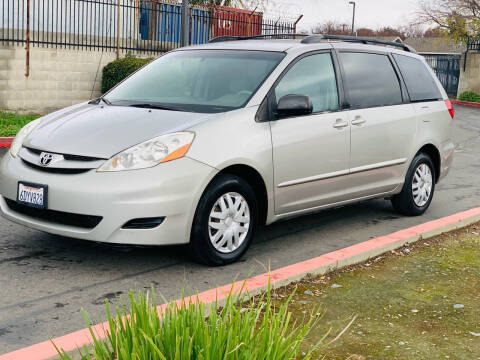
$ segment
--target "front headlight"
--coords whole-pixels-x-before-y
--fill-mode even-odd
[[[130,170],[135,170],[153,167],[161,163],[180,158],[185,155],[194,139],[194,133],[190,132],[179,132],[160,136],[142,143],[134,146],[114,156],[110,159],[97,170],[99,172],[106,172]]]
[[[23,144],[23,142],[28,135],[40,124],[41,120],[42,119],[39,119],[32,121],[26,125],[18,132],[13,141],[10,147],[10,154],[14,157],[16,157],[21,149]]]

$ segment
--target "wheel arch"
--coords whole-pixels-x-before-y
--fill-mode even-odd
[[[430,143],[426,143],[428,144],[423,145],[416,154],[417,155],[421,153],[425,153],[426,154],[431,158],[435,168],[435,182],[437,183],[440,177],[441,167],[441,157],[440,152],[436,146]]]

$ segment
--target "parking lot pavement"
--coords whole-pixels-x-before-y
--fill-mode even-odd
[[[425,215],[415,218],[398,216],[392,209],[390,202],[383,200],[374,200],[355,205],[323,212],[275,224],[261,231],[250,249],[241,262],[222,268],[212,268],[196,264],[189,259],[185,247],[169,247],[147,248],[110,246],[49,235],[11,223],[4,219],[0,219],[0,278],[2,301],[0,305],[0,354],[12,350],[85,327],[80,311],[84,307],[94,322],[104,321],[104,299],[109,298],[113,304],[117,298],[126,299],[129,289],[142,290],[154,286],[158,293],[169,299],[178,298],[183,287],[189,292],[207,289],[255,274],[265,272],[269,267],[274,269],[379,236],[480,205],[480,162],[477,157],[480,152],[480,109],[456,106],[454,135],[456,151],[453,168],[449,176],[438,185],[432,205]]]

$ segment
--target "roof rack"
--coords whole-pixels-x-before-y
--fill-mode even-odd
[[[274,39],[292,39],[303,38],[301,42],[303,44],[312,44],[324,42],[326,40],[337,40],[349,42],[353,42],[367,44],[385,45],[399,48],[412,53],[416,53],[415,49],[407,44],[389,41],[366,37],[361,37],[342,35],[337,35],[319,34],[313,35],[297,34],[283,33],[281,34],[271,34],[247,36],[219,36],[211,39],[208,43],[213,43],[230,41],[249,40]]]
[[[213,43],[231,41],[250,40],[273,39],[292,39],[303,38],[309,35],[301,34],[282,33],[280,34],[266,34],[262,35],[244,36],[219,36],[211,39],[208,43]]]
[[[325,40],[338,40],[350,42],[357,42],[365,44],[375,44],[386,45],[401,48],[406,51],[413,53],[417,53],[415,49],[407,44],[389,41],[366,37],[359,37],[353,36],[339,35],[317,34],[319,35],[311,35],[304,38],[300,43],[307,44],[311,44],[323,42]]]

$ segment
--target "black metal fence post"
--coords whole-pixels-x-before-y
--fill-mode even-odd
[[[188,0],[182,0],[181,17],[181,46],[183,47],[188,45],[189,43],[189,17],[190,19]]]
[[[26,66],[25,77],[29,78],[30,62],[30,0],[27,0],[26,3],[27,8],[26,13],[26,47],[25,45],[26,53]]]
[[[116,21],[117,27],[116,32],[117,36],[116,39],[116,58],[119,59],[120,57],[120,12],[121,14],[120,8],[121,10],[120,1],[122,0],[117,0],[117,14]]]

